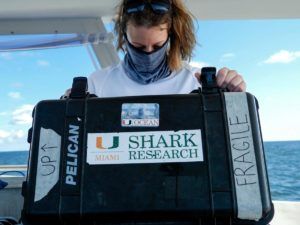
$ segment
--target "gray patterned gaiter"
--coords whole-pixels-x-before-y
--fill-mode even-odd
[[[125,56],[123,65],[126,73],[131,79],[141,84],[147,84],[152,83],[161,79],[168,77],[171,73],[171,71],[168,66],[167,59],[167,55],[166,53],[168,45],[168,40],[158,49],[152,52],[148,53],[139,49],[135,47],[127,40],[126,42],[127,52]]]

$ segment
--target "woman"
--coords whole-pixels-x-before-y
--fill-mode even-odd
[[[89,92],[100,97],[111,97],[141,95],[180,94],[185,94],[189,93],[200,86],[198,80],[200,76],[199,68],[193,68],[184,61],[191,59],[192,51],[196,43],[194,30],[192,16],[181,0],[153,0],[149,1],[135,0],[122,0],[117,9],[117,15],[115,23],[115,29],[117,36],[117,49],[125,51],[125,59],[118,64],[94,73],[89,77]],[[231,91],[245,91],[246,85],[242,77],[235,71],[223,68],[217,72],[217,83],[219,87],[227,88]]]

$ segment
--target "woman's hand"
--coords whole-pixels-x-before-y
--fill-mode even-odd
[[[227,88],[229,91],[234,92],[241,92],[246,91],[246,84],[243,78],[240,74],[237,73],[237,71],[228,69],[229,68],[224,67],[217,72],[216,81],[217,81],[217,85],[222,88]],[[201,73],[196,73],[195,76],[200,80]]]
[[[71,92],[71,88],[69,89],[67,89],[64,94],[64,95],[61,96],[60,99],[64,99],[69,98],[69,96]]]

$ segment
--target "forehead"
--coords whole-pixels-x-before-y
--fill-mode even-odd
[[[156,26],[149,27],[143,26],[137,26],[130,23],[129,23],[127,27],[127,35],[129,40],[143,43],[156,42],[164,41],[167,39],[168,35],[168,26],[167,24],[163,24]]]
[[[127,25],[127,29],[136,30],[141,30],[158,31],[168,31],[169,25],[168,27],[168,23],[164,23],[157,25],[151,26],[143,25],[139,25],[135,23],[133,22],[135,21],[128,21]]]

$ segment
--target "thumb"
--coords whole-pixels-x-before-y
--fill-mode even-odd
[[[199,72],[197,72],[194,74],[198,81],[199,83],[200,81],[201,73]]]

